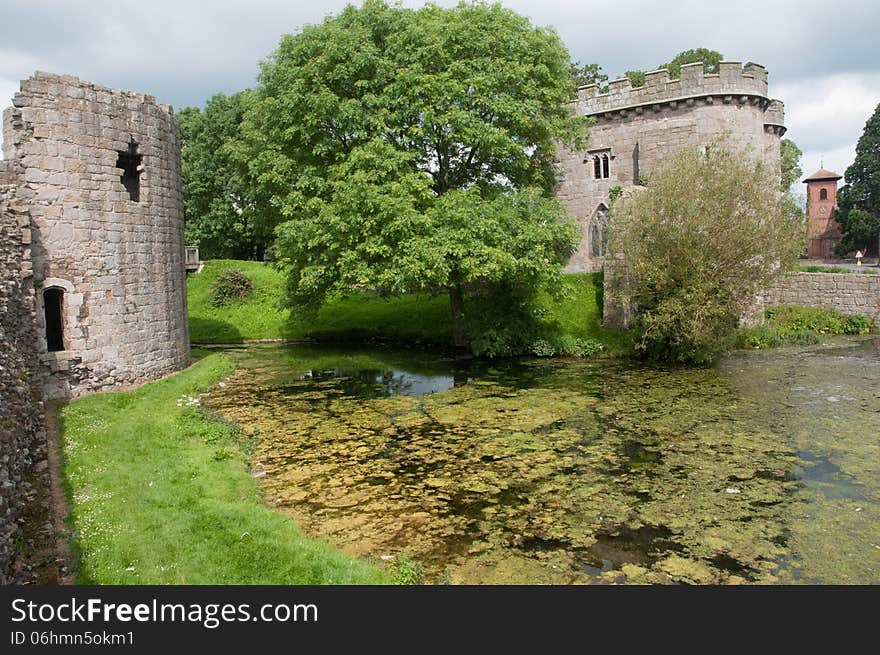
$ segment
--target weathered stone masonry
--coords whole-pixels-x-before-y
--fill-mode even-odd
[[[769,290],[760,302],[760,309],[784,305],[800,305],[832,308],[846,315],[862,314],[880,324],[880,275],[807,273],[798,273],[784,276]]]
[[[674,152],[688,146],[706,146],[720,135],[727,134],[735,147],[750,148],[755,157],[774,167],[778,166],[781,136],[785,132],[782,102],[768,98],[768,73],[761,65],[720,62],[718,74],[704,74],[701,63],[681,66],[681,79],[671,80],[666,69],[648,72],[644,86],[633,88],[627,77],[610,82],[608,93],[600,93],[596,85],[581,87],[573,107],[577,114],[593,118],[587,150],[562,151],[559,156],[561,179],[557,194],[574,216],[581,231],[580,247],[568,263],[568,272],[597,271],[603,267],[610,191],[615,185],[624,188],[634,185]]]
[[[0,345],[0,459],[0,584],[6,584],[14,580],[11,568],[15,545],[20,533],[17,521],[24,501],[31,491],[27,478],[32,464],[40,458],[45,446],[44,414],[35,344],[34,318],[35,304],[30,257],[30,230],[27,209],[16,196],[16,187],[8,183],[13,179],[8,162],[0,161]]]
[[[36,308],[37,353],[46,374],[46,395],[50,398],[68,398],[92,391],[139,383],[185,367],[190,362],[185,283],[182,196],[180,180],[180,131],[171,109],[147,95],[113,90],[84,82],[74,77],[37,73],[25,82],[4,115],[4,158],[17,169],[18,200],[29,207]]]
[[[35,494],[28,481],[47,474],[44,399],[66,399],[99,390],[140,383],[183,368],[190,363],[185,278],[179,128],[170,108],[149,96],[96,86],[73,77],[38,73],[21,83],[21,90],[3,115],[4,158],[0,163],[0,584],[17,579],[13,558],[22,506]]]

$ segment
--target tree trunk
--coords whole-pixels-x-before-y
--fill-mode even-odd
[[[449,289],[450,305],[452,317],[452,333],[453,343],[456,348],[466,348],[468,344],[461,325],[461,317],[464,306],[463,294],[461,284],[456,282]]]

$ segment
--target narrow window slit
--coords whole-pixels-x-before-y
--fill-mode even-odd
[[[129,144],[127,151],[118,151],[118,158],[116,164],[117,168],[122,169],[121,182],[129,194],[131,201],[136,202],[140,202],[140,176],[142,169],[142,155],[138,154],[138,144],[132,140]]]
[[[63,326],[63,314],[62,314],[64,290],[56,287],[47,288],[43,293],[47,347],[49,352],[64,351]]]

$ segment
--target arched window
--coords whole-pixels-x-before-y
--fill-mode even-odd
[[[590,237],[590,252],[592,257],[602,257],[606,254],[607,246],[608,209],[604,205],[600,205],[591,219],[589,233]]]
[[[610,150],[605,149],[594,151],[589,152],[586,159],[584,159],[584,164],[591,160],[593,167],[593,173],[594,179],[607,179],[610,175]]]
[[[819,194],[819,199],[822,200],[827,200],[828,198],[828,194],[827,189],[823,188],[821,188]]]
[[[44,290],[43,295],[45,317],[46,339],[48,351],[64,351],[64,324],[63,317],[64,289],[57,287],[51,287]]]

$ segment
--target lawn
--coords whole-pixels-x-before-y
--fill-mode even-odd
[[[198,396],[233,369],[225,355],[212,354],[182,372],[132,391],[96,394],[60,407],[58,416],[76,558],[76,582],[87,584],[356,584],[389,582],[389,575],[367,563],[348,557],[325,543],[305,537],[292,520],[263,506],[259,489],[246,464],[247,441],[238,428],[208,416],[198,408]]]
[[[202,272],[188,277],[188,301],[192,342],[198,343],[235,342],[262,339],[293,339],[356,340],[385,339],[406,343],[424,343],[447,345],[451,342],[451,321],[448,296],[444,295],[414,294],[386,299],[367,292],[357,292],[347,297],[331,300],[315,315],[298,315],[281,306],[285,277],[270,265],[257,262],[225,260],[207,261]],[[578,274],[565,277],[566,297],[560,302],[545,296],[541,301],[548,310],[546,323],[557,333],[600,342],[612,353],[626,348],[627,336],[601,328],[601,274]],[[254,284],[254,293],[244,301],[220,307],[213,307],[210,302],[212,285],[220,273],[235,267],[249,276]]]

